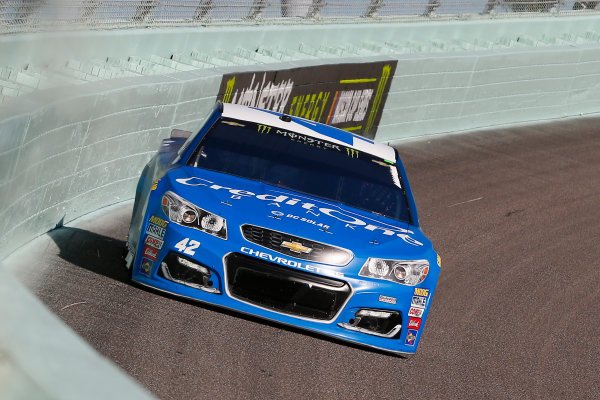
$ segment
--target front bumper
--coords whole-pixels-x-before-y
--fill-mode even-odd
[[[398,354],[409,355],[416,351],[427,314],[432,295],[428,289],[418,288],[421,294],[426,290],[425,304],[420,305],[419,316],[414,316],[413,298],[416,292],[414,287],[400,285],[396,283],[360,277],[347,271],[355,269],[350,266],[342,268],[318,264],[308,264],[243,241],[225,240],[200,232],[192,232],[187,228],[170,224],[163,239],[164,243],[160,249],[147,249],[147,237],[142,235],[133,267],[132,279],[140,284],[190,299],[211,304],[366,346]],[[186,274],[169,272],[168,262],[178,255],[201,266],[195,278],[182,278]],[[192,255],[182,253],[182,247],[175,245],[191,237],[199,244]],[[374,321],[372,315],[387,315],[386,321]],[[365,260],[354,260],[354,264]]]

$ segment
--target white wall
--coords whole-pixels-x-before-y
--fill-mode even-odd
[[[0,109],[0,254],[6,254],[24,243],[56,226],[107,205],[132,198],[139,172],[173,127],[193,130],[199,127],[205,114],[214,103],[222,75],[236,68],[185,72],[162,76],[152,76],[103,81],[62,89],[53,89],[18,98]],[[497,50],[472,53],[445,53],[414,55],[395,55],[398,63],[376,138],[388,142],[412,137],[600,112],[600,47],[583,47]],[[247,67],[243,69],[276,69],[318,64],[323,61],[315,60]],[[369,61],[380,57],[369,57],[362,60]],[[345,61],[361,61],[354,57]]]
[[[500,51],[469,53],[457,55],[439,54],[420,55],[400,58],[376,137],[380,141],[393,141],[409,137],[461,131],[493,126],[546,120],[600,112],[600,48],[595,46],[525,49],[508,49]]]

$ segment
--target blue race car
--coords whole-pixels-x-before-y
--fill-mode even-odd
[[[224,307],[385,351],[407,355],[416,351],[438,279],[441,262],[431,243],[420,230],[414,201],[403,166],[394,148],[329,126],[279,113],[229,104],[218,103],[197,133],[174,130],[142,172],[138,185],[127,245],[126,263],[134,282],[183,297]]]

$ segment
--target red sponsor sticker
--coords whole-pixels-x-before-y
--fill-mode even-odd
[[[144,251],[143,255],[153,261],[156,261],[158,256],[158,250],[148,245],[146,245],[144,249]]]
[[[420,329],[421,321],[422,321],[420,318],[410,317],[408,324],[408,329],[420,330],[418,329]]]
[[[147,235],[145,242],[146,244],[155,248],[159,250],[162,248],[163,244],[163,240],[161,240],[152,236]]]
[[[424,310],[420,308],[412,307],[409,310],[408,315],[411,317],[418,317],[418,318],[422,317]]]

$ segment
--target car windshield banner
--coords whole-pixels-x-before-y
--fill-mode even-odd
[[[233,103],[275,111],[331,125],[370,138],[374,138],[395,70],[397,60],[381,62],[323,65],[272,71],[234,73],[223,75],[217,99],[227,103]]]

